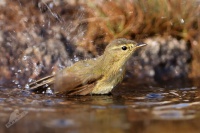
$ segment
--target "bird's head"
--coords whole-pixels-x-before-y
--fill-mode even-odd
[[[124,61],[128,60],[129,57],[133,54],[136,49],[137,51],[137,49],[147,45],[148,44],[142,43],[138,43],[134,41],[123,38],[118,39],[114,40],[108,44],[104,52],[105,57],[106,56],[110,56],[116,59],[113,60],[117,61],[119,60]]]

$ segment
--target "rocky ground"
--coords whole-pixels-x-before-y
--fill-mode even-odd
[[[168,80],[172,78],[184,78],[188,77],[188,74],[190,70],[190,64],[192,59],[192,55],[189,51],[189,44],[187,44],[187,42],[183,40],[179,40],[170,36],[166,37],[162,37],[158,36],[157,37],[153,37],[145,39],[144,38],[144,42],[148,44],[145,49],[143,49],[136,54],[129,62],[128,64],[128,68],[131,74],[136,76],[140,78],[150,78],[150,77],[157,81],[163,81]]]

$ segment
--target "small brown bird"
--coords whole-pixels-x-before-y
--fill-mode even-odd
[[[29,90],[36,92],[42,92],[49,88],[53,88],[56,93],[65,93],[68,95],[76,95],[99,94],[106,94],[110,92],[119,82],[121,82],[125,73],[125,65],[127,61],[135,50],[146,45],[147,44],[141,43],[137,43],[134,41],[122,38],[114,40],[108,44],[104,52],[104,54],[96,58],[77,62],[73,65],[62,70],[54,75],[48,76],[29,84]]]

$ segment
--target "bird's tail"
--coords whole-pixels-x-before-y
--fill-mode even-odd
[[[49,88],[53,87],[54,82],[55,78],[54,75],[49,75],[51,76],[47,76],[43,78],[29,84],[28,85],[28,89],[33,92],[39,93],[43,93],[42,92],[47,90]]]

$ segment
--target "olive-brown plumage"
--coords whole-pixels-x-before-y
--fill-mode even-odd
[[[29,90],[37,92],[41,92],[48,88],[53,88],[56,93],[65,93],[69,95],[76,95],[99,94],[106,94],[108,93],[122,80],[125,73],[125,65],[127,61],[131,56],[134,51],[139,48],[146,45],[147,44],[141,43],[143,44],[139,44],[131,40],[126,40],[128,39],[120,38],[122,39],[117,39],[108,44],[104,52],[104,54],[94,59],[92,59],[80,61],[76,63],[70,67],[68,67],[62,70],[55,75],[48,76],[30,84],[29,85]]]

